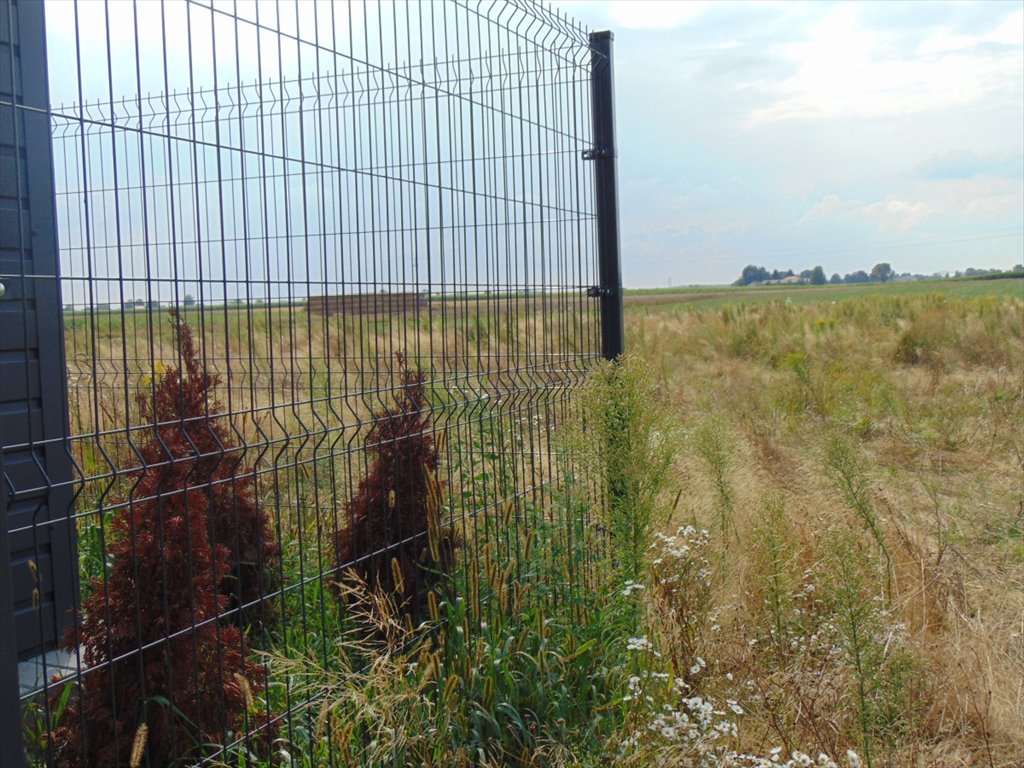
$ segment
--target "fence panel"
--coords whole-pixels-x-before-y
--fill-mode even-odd
[[[610,209],[595,192],[594,146],[592,75],[610,55],[575,24],[535,2],[221,2],[209,0],[131,4],[81,1],[46,7],[55,216],[60,260],[48,277],[24,258],[0,272],[52,287],[57,338],[44,343],[63,369],[39,377],[67,431],[3,442],[4,479],[16,501],[41,490],[60,495],[57,527],[38,515],[7,530],[33,543],[19,558],[53,565],[52,624],[71,626],[29,643],[20,624],[15,639],[41,670],[19,697],[30,764],[127,765],[145,723],[142,765],[225,759],[283,744],[320,764],[346,764],[329,739],[318,740],[318,699],[275,662],[288,656],[314,670],[334,665],[333,643],[352,623],[338,584],[352,572],[394,596],[411,623],[423,620],[432,589],[474,592],[481,557],[505,561],[510,589],[528,536],[549,535],[562,550],[583,545],[594,495],[590,485],[562,483],[557,434],[602,347],[602,302],[620,289],[597,257]],[[46,445],[67,468],[41,482],[22,479],[10,469],[19,449]],[[570,600],[587,590],[586,555],[548,585],[548,599]],[[46,117],[46,108],[0,93],[4,114]],[[1,330],[6,345],[31,312],[26,303]],[[26,4],[3,0],[0,11],[14,19]],[[42,532],[63,532],[58,559]]]

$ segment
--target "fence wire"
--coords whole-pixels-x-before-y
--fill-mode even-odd
[[[278,744],[307,749],[319,702],[274,666],[275,653],[330,666],[333,644],[346,621],[337,583],[350,571],[400,597],[411,618],[422,620],[426,593],[443,573],[468,594],[481,553],[518,563],[531,531],[552,530],[569,543],[588,524],[589,490],[564,484],[555,438],[601,346],[594,189],[591,112],[592,51],[583,28],[533,0],[509,2],[77,2],[45,5],[49,103],[33,107],[18,95],[31,10],[12,0],[0,6],[6,31],[1,107],[15,118],[11,150],[33,160],[21,113],[47,118],[53,189],[47,204],[14,167],[17,207],[50,206],[60,254],[49,273],[30,258],[37,243],[23,225],[0,270],[21,300],[2,316],[3,350],[39,403],[3,425],[4,471],[23,732],[30,765],[128,765],[142,722],[150,729],[140,765],[161,765],[161,759],[216,760]],[[587,585],[583,568],[549,585],[551,599],[567,600]],[[36,315],[57,317],[57,343],[29,344]],[[56,433],[34,422],[34,411],[63,406],[65,428]],[[218,735],[214,746],[192,743],[184,721]],[[346,764],[328,746],[323,764]]]

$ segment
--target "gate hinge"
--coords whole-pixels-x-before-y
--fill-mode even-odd
[[[608,151],[603,148],[593,148],[588,150],[584,150],[581,155],[582,160],[586,161],[598,159],[602,159],[608,157]]]
[[[610,287],[594,286],[587,287],[587,296],[591,298],[600,298],[614,295],[614,291]]]

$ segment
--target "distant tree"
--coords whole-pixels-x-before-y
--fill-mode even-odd
[[[870,278],[868,274],[862,270],[857,271],[846,275],[844,281],[849,284],[864,283],[870,282]]]
[[[193,295],[189,294],[186,294],[183,299],[183,303],[185,307],[191,307],[195,305],[196,301]]]
[[[873,268],[870,274],[870,280],[878,282],[888,282],[896,274],[889,263],[878,263]]]
[[[1024,264],[1018,264],[1013,267],[1011,271],[1016,273],[1020,273],[1024,272]]]
[[[751,284],[757,282],[762,282],[769,279],[769,274],[765,268],[752,265],[748,265],[742,271],[740,278],[733,284],[742,286]]]
[[[826,278],[822,266],[815,266],[810,272],[809,278],[812,285],[822,285],[826,284]]]
[[[833,273],[829,280],[830,283],[834,285],[836,284],[840,284],[843,282],[843,278],[837,273]]]
[[[812,269],[804,269],[799,274],[800,278],[805,280],[810,281],[813,273]]]

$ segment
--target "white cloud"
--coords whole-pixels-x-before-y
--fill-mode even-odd
[[[818,202],[801,218],[801,222],[815,220],[829,217],[847,212],[856,204],[843,201],[837,194],[827,194]]]
[[[907,232],[919,226],[933,211],[932,207],[924,202],[913,202],[889,196],[883,199],[870,203],[844,200],[837,194],[826,194],[799,220],[802,223],[835,218],[846,220],[859,220],[871,222],[882,232]]]
[[[808,25],[799,41],[776,47],[778,54],[796,65],[796,74],[776,84],[758,84],[772,102],[750,113],[751,126],[780,120],[849,117],[891,117],[963,105],[1000,93],[1018,97],[1022,81],[1022,55],[1019,42],[1024,34],[1024,14],[1015,12],[984,34],[971,35],[944,28],[930,34],[913,47],[895,43],[878,31],[867,28],[860,22],[858,6],[844,4],[832,8],[824,17]],[[1003,51],[979,48],[994,44],[1006,47]]]
[[[876,222],[880,231],[891,231],[906,232],[919,226],[932,211],[928,204],[921,202],[914,203],[903,200],[889,198],[863,207],[863,214],[867,219]]]
[[[711,3],[698,0],[613,0],[607,7],[608,16],[614,26],[627,29],[672,29],[686,24],[701,14]]]
[[[1019,227],[1024,225],[1024,187],[1018,179],[979,176],[965,179],[945,179],[930,183],[928,189],[934,208],[946,217],[961,220],[1014,223]]]
[[[1008,45],[1024,46],[1024,9],[1019,9],[1013,13],[1009,14],[1002,24],[994,30],[988,38],[991,42],[995,42]]]

